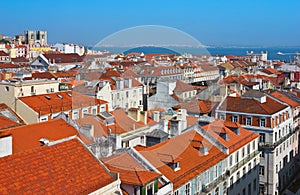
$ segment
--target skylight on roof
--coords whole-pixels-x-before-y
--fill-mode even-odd
[[[62,95],[58,94],[57,95],[61,100],[63,98]]]
[[[66,94],[70,97],[72,97],[72,94],[68,93]]]
[[[49,96],[45,96],[46,99],[51,100],[51,97]]]

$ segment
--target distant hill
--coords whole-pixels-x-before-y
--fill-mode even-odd
[[[172,54],[179,55],[179,53],[174,51],[173,50],[161,47],[154,47],[148,46],[146,47],[138,47],[130,49],[125,51],[124,54],[126,55],[130,53],[137,52],[143,52],[145,54]]]

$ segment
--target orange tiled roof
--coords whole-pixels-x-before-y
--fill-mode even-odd
[[[81,62],[83,61],[83,57],[78,55],[77,53],[67,53],[69,54],[61,53],[46,53],[44,54],[43,54],[47,60],[48,59],[50,62],[55,63],[53,62],[58,63],[76,63]]]
[[[3,116],[0,116],[0,130],[3,129],[9,128],[17,126],[19,126],[19,123],[18,123],[7,118]]]
[[[263,114],[269,115],[274,114],[286,108],[287,106],[280,103],[273,99],[269,97],[266,97],[266,101],[265,103],[261,103],[254,99],[238,97],[233,97],[227,96],[223,103],[220,105],[219,109],[222,110],[234,112],[246,113]]]
[[[36,73],[32,73],[32,78],[37,79],[47,79],[52,80],[50,79],[54,79],[58,78],[52,73],[48,72],[34,72]]]
[[[83,95],[82,94],[70,91],[65,91],[67,92],[60,92],[47,94],[24,97],[22,97],[18,98],[32,109],[41,115],[49,114],[52,113],[56,113],[73,109],[80,108],[88,106],[104,104],[108,103],[106,101],[97,99],[89,96]]]
[[[121,154],[112,156],[107,158],[101,159],[104,163],[111,171],[119,173],[122,184],[136,185],[139,186],[145,185],[147,183],[152,181],[160,176],[161,175],[155,172],[147,170],[143,167],[133,158],[126,152]]]
[[[193,91],[194,89],[194,87],[190,85],[183,82],[184,81],[177,80],[176,82],[176,86],[173,91],[176,93],[180,93],[189,91]]]
[[[24,152],[0,158],[0,172],[2,173],[0,176],[0,194],[38,194],[42,193],[57,194],[87,194],[95,191],[115,181],[115,180],[90,152],[90,151],[81,144],[77,139],[72,139],[74,140],[67,141],[51,146],[45,146]]]
[[[82,127],[83,125],[88,124],[93,125],[94,131],[94,136],[92,137],[99,138],[100,138],[104,136],[107,137],[109,135],[109,131],[107,126],[100,120],[98,116],[86,116],[86,117],[78,119],[75,120],[76,123]]]
[[[284,93],[276,91],[270,94],[272,95],[272,96],[286,103],[292,107],[295,108],[299,106],[300,106],[300,104],[287,96]]]
[[[115,124],[107,126],[110,128],[111,128],[113,134],[120,134],[128,132],[138,128],[145,127],[146,125],[140,122],[138,122],[133,119],[126,114],[125,110],[121,109],[117,109],[110,113],[115,117]]]
[[[220,120],[216,120],[207,125],[203,126],[203,130],[204,129],[207,131],[214,137],[223,145],[228,148],[229,148],[229,152],[231,153],[237,150],[247,144],[251,141],[257,138],[259,135],[247,130],[243,128],[237,123]],[[238,135],[228,128],[231,127],[240,128],[240,134]],[[224,139],[219,135],[221,133],[225,133],[229,136],[227,141]]]
[[[62,119],[55,119],[50,121],[22,126],[12,128],[0,131],[0,137],[2,133],[6,135],[8,134],[12,135],[13,139],[12,150],[13,154],[40,147],[40,143],[39,141],[42,137],[53,141],[65,138],[76,135],[82,138],[85,143],[89,143],[87,138],[79,133],[74,127],[70,125]]]
[[[150,147],[144,148],[140,148],[139,152],[154,166],[173,183],[174,190],[175,189],[184,184],[193,178],[217,163],[226,157],[226,154],[223,153],[217,148],[211,144],[200,135],[196,131],[192,130]],[[195,142],[198,142],[204,145],[209,147],[208,155],[203,155],[194,145]],[[172,168],[168,166],[166,161],[179,161],[180,165],[180,170],[175,172]]]

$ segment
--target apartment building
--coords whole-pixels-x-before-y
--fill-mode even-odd
[[[260,163],[260,194],[279,194],[280,192],[293,176],[295,168],[295,157],[298,153],[298,134],[293,127],[292,109],[288,104],[281,102],[273,97],[258,91],[250,91],[239,97],[234,97],[226,96],[216,109],[216,117],[225,120],[240,123],[243,128],[250,130],[256,133],[260,134],[259,143],[259,148],[261,152]]]

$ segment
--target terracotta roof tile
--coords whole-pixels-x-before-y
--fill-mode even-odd
[[[120,174],[121,183],[124,184],[134,185],[141,186],[161,176],[157,173],[156,172],[150,171],[147,170],[138,163],[131,155],[126,152],[121,154],[112,156],[107,158],[101,159],[104,163],[111,171],[116,172]]]
[[[67,141],[51,146],[45,146],[13,155],[0,158],[0,172],[2,173],[0,177],[0,194],[40,194],[41,192],[55,194],[88,194],[97,190],[115,181],[115,180],[109,173],[97,160],[77,139],[72,139],[74,140]]]
[[[184,81],[177,80],[176,82],[176,86],[173,91],[176,93],[180,93],[189,91],[193,91],[194,89],[194,87],[190,85],[183,82]]]
[[[97,99],[89,96],[83,95],[82,94],[70,91],[65,91],[67,92],[60,92],[47,94],[39,95],[24,97],[20,97],[19,99],[32,109],[41,115],[43,115],[53,113],[57,113],[63,111],[67,111],[73,109],[94,105],[106,104],[107,102],[106,101]]]
[[[226,154],[223,153],[217,148],[211,144],[200,135],[196,131],[192,130],[150,147],[144,148],[140,148],[139,152],[154,166],[173,183],[175,189],[184,184],[193,178],[217,163],[226,157]],[[167,156],[172,161],[179,161],[180,165],[180,170],[175,171],[164,162],[161,160],[166,160]],[[209,151],[208,155],[204,155],[192,144],[195,142],[200,142],[206,146],[209,146]]]
[[[300,106],[300,103],[296,102],[298,101],[295,101],[287,96],[285,94],[281,92],[276,91],[270,94],[272,95],[272,96],[288,104],[292,107],[295,108],[299,106]]]
[[[67,54],[61,53],[47,53],[42,55],[46,56],[44,57],[47,59],[53,63],[53,62],[58,63],[72,63],[81,62],[83,61],[83,57],[78,55],[77,53],[71,53]]]
[[[284,105],[269,97],[266,97],[266,101],[265,103],[261,103],[258,101],[254,99],[238,97],[233,97],[227,96],[223,103],[220,105],[219,109],[221,110],[234,112],[249,113],[259,114],[263,114],[267,115],[274,114],[287,107],[288,106]]]
[[[258,137],[259,137],[259,135],[247,130],[243,128],[237,123],[220,120],[216,120],[207,125],[203,126],[203,130],[204,129],[207,131],[214,137],[222,144],[229,149],[230,154],[235,151],[244,146],[250,142]],[[240,134],[238,135],[231,130],[230,131],[230,127],[237,128],[241,129],[240,130]],[[226,140],[220,136],[220,133],[226,133],[228,136],[228,140]]]
[[[8,134],[12,135],[13,139],[12,150],[13,154],[40,147],[40,139],[43,138],[54,141],[72,136],[77,135],[84,138],[83,135],[80,135],[77,130],[62,119],[56,119],[50,121],[22,126],[8,129],[0,131],[0,137],[2,133],[3,134]]]

